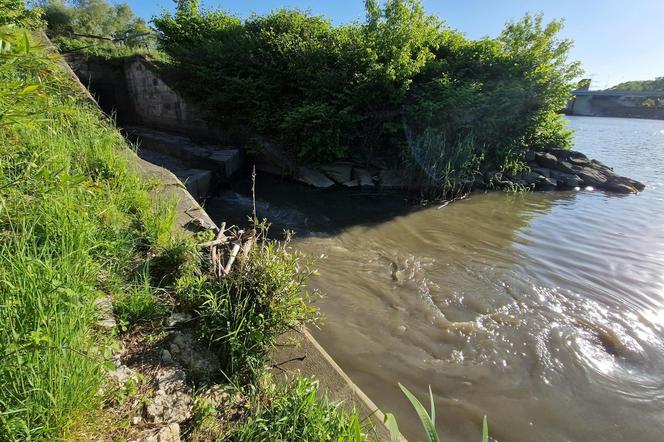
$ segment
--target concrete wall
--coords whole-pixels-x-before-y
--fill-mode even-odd
[[[186,101],[157,75],[158,69],[152,62],[142,57],[132,57],[120,62],[108,63],[77,56],[68,56],[67,61],[81,81],[92,93],[104,111],[110,115],[115,115],[119,124],[139,125],[219,141],[227,141],[222,131],[211,127],[201,118],[198,110]]]

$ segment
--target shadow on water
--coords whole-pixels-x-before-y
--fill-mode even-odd
[[[296,183],[268,174],[258,174],[256,180],[256,211],[259,219],[267,219],[271,224],[271,234],[275,236],[284,230],[294,231],[298,237],[335,235],[347,228],[358,225],[374,225],[426,208],[404,193],[381,191],[370,189],[346,189],[342,188],[320,189]],[[207,200],[204,206],[209,215],[216,221],[223,220],[228,224],[245,225],[252,214],[253,206],[250,178],[241,178],[234,182],[229,189],[218,196]]]

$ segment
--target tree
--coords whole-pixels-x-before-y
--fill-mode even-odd
[[[42,12],[40,8],[28,9],[25,1],[21,0],[0,0],[0,26],[14,25],[31,29],[35,29],[40,27],[44,24],[41,18]]]
[[[42,7],[49,31],[52,35],[79,36],[83,35],[96,36],[123,42],[130,46],[144,45],[154,39],[153,33],[142,18],[136,17],[130,6],[125,3],[113,5],[106,0],[76,0],[72,2],[66,2],[62,0],[43,0]]]

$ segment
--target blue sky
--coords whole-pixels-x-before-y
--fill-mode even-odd
[[[470,38],[498,35],[507,20],[520,18],[525,12],[544,12],[546,19],[565,18],[566,25],[563,35],[576,41],[572,56],[582,62],[588,77],[593,79],[593,89],[600,89],[628,80],[645,80],[664,75],[664,0],[439,0],[423,0],[426,10],[445,20],[450,26],[463,32]],[[363,0],[263,0],[257,1],[243,0],[202,0],[205,8],[219,8],[244,18],[253,12],[262,13],[283,7],[296,7],[329,17],[336,23],[343,23],[363,18]],[[137,14],[147,19],[159,14],[165,9],[171,11],[174,4],[172,0],[124,0],[132,6]]]

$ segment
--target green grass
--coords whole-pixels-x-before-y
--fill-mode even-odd
[[[307,262],[284,242],[260,240],[246,259],[238,260],[230,277],[217,281],[197,254],[194,240],[177,238],[171,234],[175,217],[173,204],[150,197],[151,184],[142,180],[132,166],[125,141],[99,109],[84,97],[57,63],[24,32],[3,27],[0,31],[0,380],[0,441],[93,440],[114,424],[102,407],[112,402],[100,393],[113,340],[95,327],[99,315],[95,308],[95,299],[109,295],[122,328],[159,319],[176,306],[197,312],[201,335],[209,341],[234,379],[254,383],[265,367],[268,351],[278,335],[311,319],[314,313],[300,293],[311,270]],[[300,435],[311,436],[310,440],[361,440],[358,415],[343,412],[336,406],[316,399],[316,384],[300,379],[290,389],[271,391],[269,402],[261,402],[234,438],[251,441],[262,435],[281,435],[286,441]],[[164,301],[169,289],[182,295],[179,299]]]
[[[126,293],[142,282],[133,269],[150,250],[168,247],[173,216],[171,207],[152,204],[147,186],[129,165],[124,140],[96,108],[77,94],[70,80],[51,58],[25,33],[6,28],[0,31],[3,49],[0,55],[0,242],[0,427],[0,440],[63,440],[86,434],[95,427],[95,415],[103,403],[98,390],[103,380],[104,353],[99,347],[94,300],[99,296]],[[133,303],[127,312],[137,309]]]
[[[263,397],[251,416],[233,432],[221,440],[230,442],[277,441],[334,441],[357,442],[368,440],[357,413],[353,411],[348,412],[339,404],[335,404],[318,396],[318,382],[305,378],[296,378],[291,384],[283,386],[273,386],[274,390]]]
[[[288,236],[284,241],[268,240],[260,233],[257,245],[252,248],[248,256],[237,261],[231,273],[226,277],[219,279],[208,277],[184,280],[180,290],[193,306],[195,312],[200,319],[202,335],[218,353],[226,374],[239,383],[253,382],[263,373],[268,356],[268,351],[280,334],[313,320],[317,311],[307,305],[310,295],[305,289],[306,280],[314,272],[309,261],[301,254],[290,248]]]

